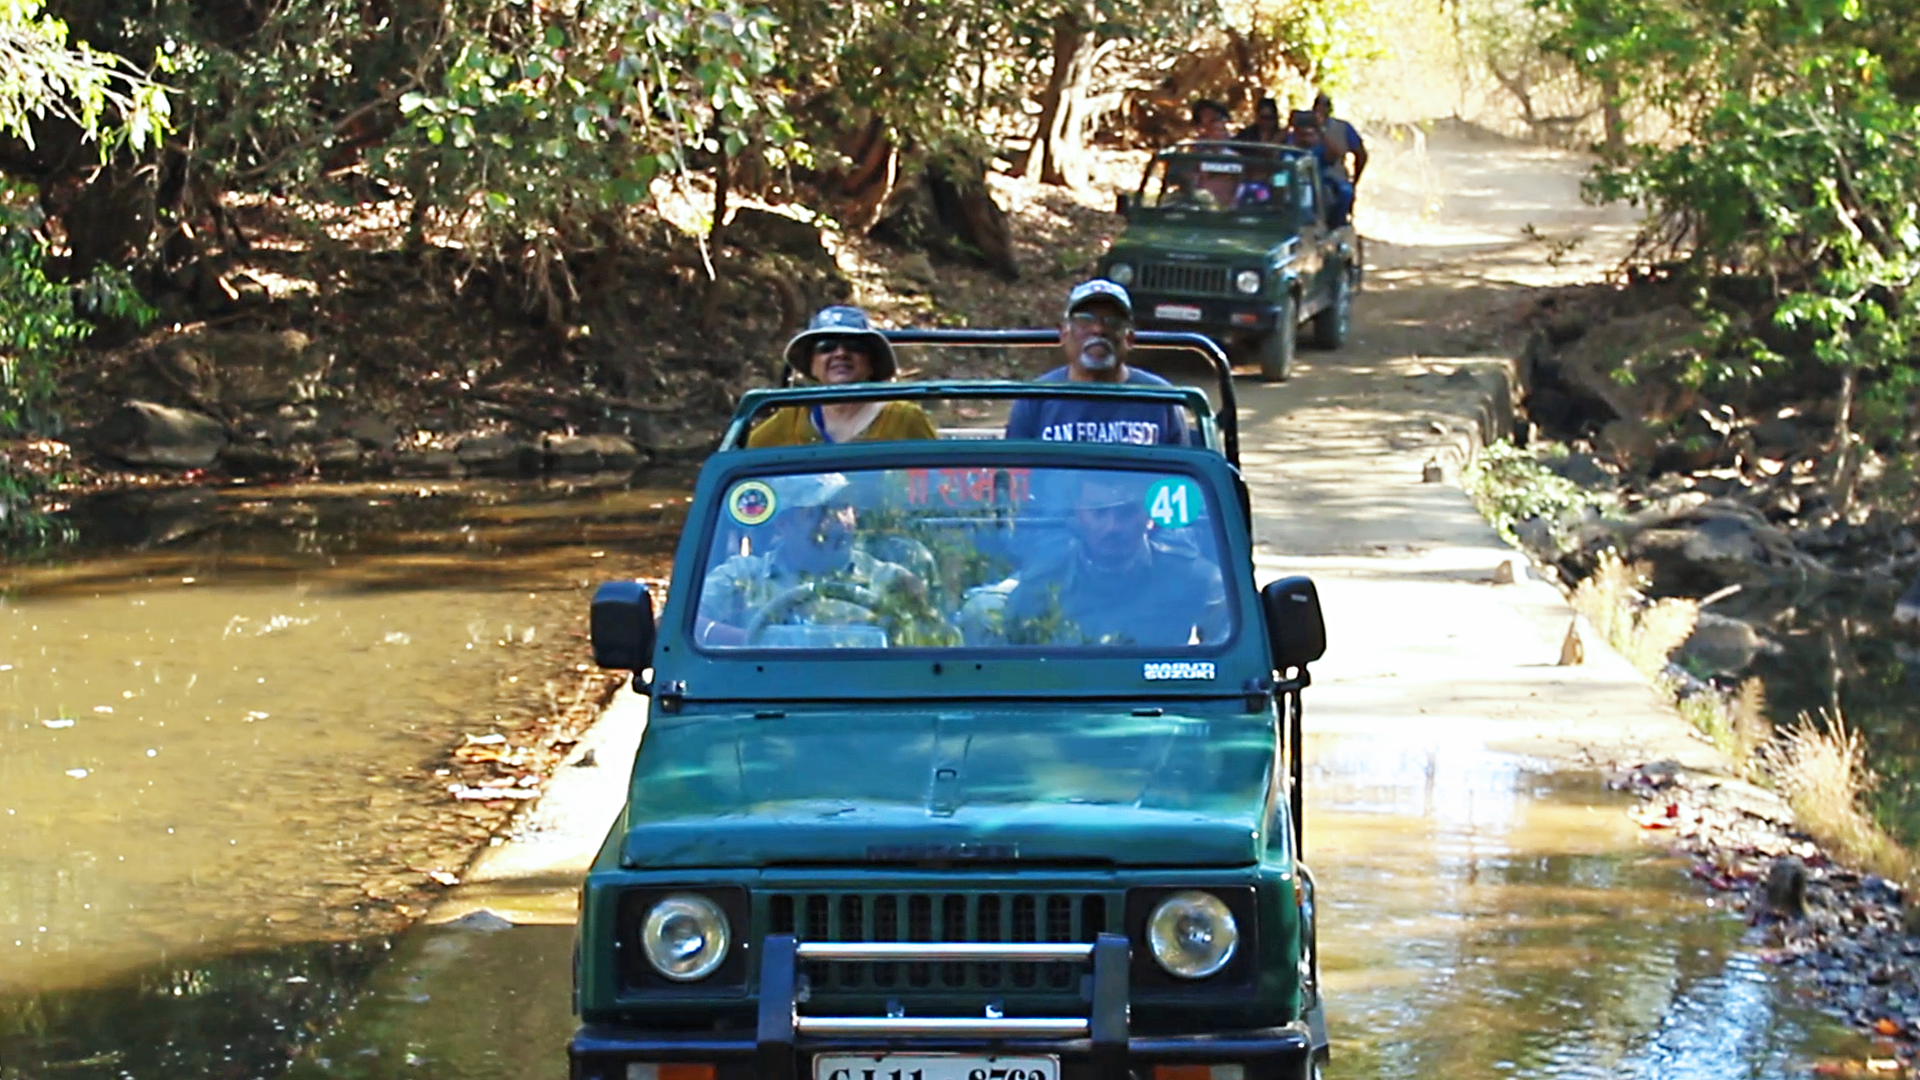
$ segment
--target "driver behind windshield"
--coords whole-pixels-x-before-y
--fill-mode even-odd
[[[1144,475],[1090,471],[1078,475],[1068,526],[1069,540],[1054,557],[1025,572],[1005,604],[1003,623],[1009,643],[1031,645],[1064,644],[1175,646],[1223,641],[1230,628],[1221,570],[1174,530],[1154,528],[1148,505],[1161,488]]]
[[[728,494],[728,511],[744,525],[767,513],[752,535],[757,553],[734,555],[710,570],[703,583],[696,624],[697,639],[705,645],[734,646],[761,644],[768,627],[790,625],[839,627],[879,626],[888,632],[888,644],[950,644],[957,633],[945,628],[926,601],[926,585],[907,569],[857,549],[858,513],[850,495],[848,478],[837,472],[742,481]]]

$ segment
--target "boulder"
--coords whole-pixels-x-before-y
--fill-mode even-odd
[[[1690,404],[1691,393],[1667,378],[1650,377],[1624,382],[1614,376],[1629,364],[1663,367],[1687,360],[1699,349],[1704,326],[1687,308],[1674,305],[1639,314],[1595,323],[1540,372],[1581,397],[1604,403],[1615,417],[1633,420],[1666,419],[1677,415]]]
[[[1545,559],[1551,559],[1561,553],[1551,524],[1544,517],[1530,516],[1515,523],[1512,528],[1515,538],[1522,548]]]
[[[1920,629],[1920,575],[1916,577],[1896,603],[1893,614],[1895,624]]]
[[[567,473],[587,473],[611,471],[631,472],[643,463],[640,451],[625,437],[609,434],[594,435],[548,435],[544,441],[543,448],[547,468],[552,472]]]
[[[442,478],[458,475],[462,471],[460,459],[454,451],[443,449],[418,449],[400,451],[394,457],[394,472],[397,477]]]
[[[503,434],[468,435],[460,441],[455,451],[458,462],[471,475],[497,477],[526,477],[536,475],[541,469],[542,455],[535,446]]]
[[[301,470],[304,463],[301,457],[293,451],[257,442],[229,445],[221,452],[220,461],[227,472],[239,477],[276,477],[290,475]]]
[[[314,462],[324,475],[331,477],[341,477],[357,474],[361,461],[361,445],[353,438],[338,438],[325,441],[314,448]]]
[[[754,207],[741,207],[735,210],[727,225],[726,234],[732,242],[767,252],[776,252],[794,257],[808,263],[833,266],[836,262],[823,243],[822,232],[819,227],[778,212]]]
[[[1754,582],[1770,576],[1766,549],[1752,524],[1734,516],[1716,516],[1689,523],[1646,529],[1634,535],[1629,546],[1631,560],[1644,560],[1654,567],[1655,592],[1665,594],[1684,594],[1696,591],[1709,591],[1727,584]]]
[[[1814,429],[1786,416],[1780,416],[1758,422],[1749,429],[1757,456],[1774,460],[1790,460],[1811,450],[1817,435]]]
[[[869,232],[875,239],[912,250],[922,250],[939,260],[990,269],[1006,281],[1018,280],[1019,272],[1014,256],[1007,216],[993,198],[985,182],[985,168],[957,162],[947,166],[929,164],[916,183],[903,184],[896,188],[880,221]]]
[[[1613,488],[1617,482],[1615,476],[1595,456],[1575,451],[1560,459],[1547,461],[1546,466],[1550,471],[1584,489],[1591,490]]]
[[[214,462],[228,441],[225,427],[220,421],[204,414],[143,401],[128,401],[113,412],[95,430],[95,444],[103,454],[128,464],[183,468],[205,468]]]
[[[1713,674],[1736,675],[1746,670],[1755,657],[1763,653],[1779,653],[1783,648],[1746,621],[1703,612],[1698,617],[1692,632],[1678,650],[1679,658],[1694,670]]]
[[[392,448],[398,438],[398,429],[394,423],[384,418],[375,416],[361,416],[350,420],[344,427],[345,434],[366,448],[376,450],[384,450]]]
[[[728,418],[717,414],[677,413],[636,409],[614,410],[609,417],[609,423],[627,436],[635,446],[655,457],[680,455],[703,454],[711,450],[724,432]]]
[[[312,399],[332,364],[332,351],[314,344],[308,336],[294,329],[275,332],[209,331],[170,340],[154,356],[154,364],[193,397],[239,410],[254,410]]]
[[[1606,453],[1613,463],[1625,471],[1644,471],[1650,466],[1660,447],[1658,435],[1644,420],[1621,418],[1608,422],[1602,429],[1597,440],[1598,447]]]

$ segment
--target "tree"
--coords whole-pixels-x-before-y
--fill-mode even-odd
[[[69,43],[66,25],[44,14],[36,0],[0,0],[0,60],[9,74],[0,84],[0,132],[33,146],[36,128],[52,118],[95,145],[98,157],[107,158],[123,141],[138,150],[151,144],[165,129],[169,102],[161,88],[116,56]],[[141,309],[124,271],[112,270],[85,281],[77,291],[51,280],[47,273],[50,249],[28,189],[9,184],[0,194],[0,438],[57,425],[51,410],[54,365],[93,328],[88,316],[121,317]],[[54,535],[48,520],[33,507],[43,485],[40,479],[17,468],[4,450],[0,450],[0,551],[40,543]]]
[[[1719,386],[1750,385],[1795,374],[1810,360],[1838,394],[1830,478],[1849,510],[1865,444],[1896,451],[1913,433],[1912,403],[1920,391],[1920,208],[1920,55],[1909,13],[1896,0],[1811,0],[1790,5],[1748,0],[1541,0],[1562,24],[1548,44],[1595,78],[1619,78],[1621,92],[1661,108],[1682,122],[1689,138],[1674,145],[1632,145],[1603,164],[1589,185],[1596,196],[1646,206],[1653,221],[1642,242],[1650,252],[1684,257],[1722,341],[1688,377]],[[1765,288],[1759,328],[1717,298],[1716,284],[1738,276]]]

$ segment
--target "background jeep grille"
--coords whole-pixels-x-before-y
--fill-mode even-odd
[[[1137,274],[1138,288],[1144,291],[1196,295],[1231,295],[1230,269],[1223,267],[1161,263],[1147,263],[1139,267]]]
[[[1102,931],[1121,932],[1117,922],[1109,924],[1109,909],[1117,920],[1122,906],[1102,894],[995,893],[808,893],[771,893],[768,903],[769,933],[794,933],[801,941],[1092,942]],[[808,964],[805,970],[815,990],[953,989],[958,990],[1068,990],[1077,985],[1078,964],[906,962]]]

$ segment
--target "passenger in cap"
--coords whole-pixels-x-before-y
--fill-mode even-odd
[[[901,566],[871,556],[857,545],[858,513],[848,478],[836,472],[742,481],[735,487],[762,483],[770,493],[772,513],[752,545],[761,553],[732,556],[708,572],[702,586],[695,631],[702,645],[756,645],[765,627],[797,623],[828,626],[879,625],[887,631],[887,644],[957,644],[958,632],[945,627],[927,602],[925,582]]]
[[[1067,364],[1037,377],[1037,382],[1171,386],[1164,378],[1127,365],[1134,342],[1133,310],[1126,288],[1106,279],[1092,279],[1072,289],[1060,329],[1061,347]],[[1007,439],[1148,444],[1188,442],[1187,426],[1180,406],[1157,403],[1029,398],[1017,400],[1011,409],[1005,435]]]
[[[923,408],[909,401],[823,403],[809,408],[782,408],[751,430],[746,444],[751,448],[811,444],[936,438],[935,428]],[[789,341],[785,361],[794,371],[824,385],[894,380],[898,366],[890,343],[873,326],[860,308],[841,305],[824,308],[813,316],[808,328]]]
[[[1152,478],[1142,474],[1088,470],[1078,474],[1072,487],[1067,541],[1053,558],[1024,571],[1001,613],[1008,642],[1018,645],[1131,645],[1172,647],[1223,641],[1230,630],[1224,583],[1219,567],[1190,540],[1179,542],[1153,527],[1148,507]]]

